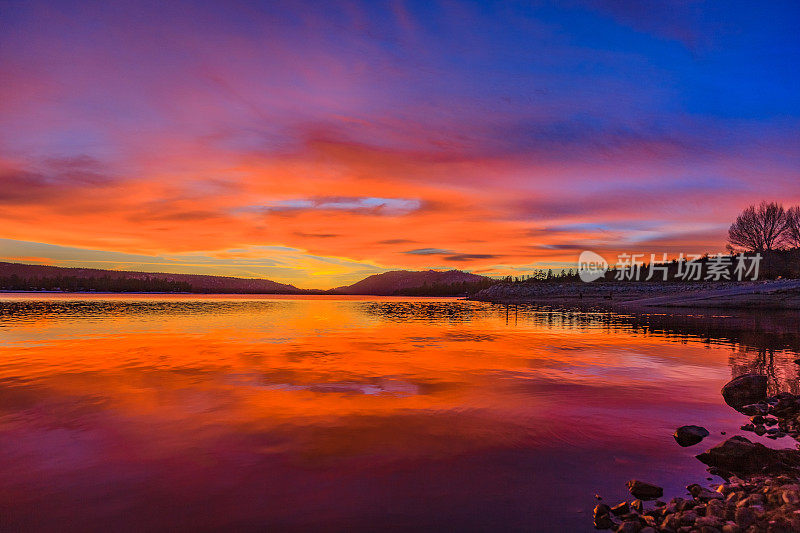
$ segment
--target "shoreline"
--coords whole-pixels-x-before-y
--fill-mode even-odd
[[[685,532],[718,533],[788,533],[800,530],[800,452],[799,448],[772,448],[737,434],[697,455],[696,459],[705,465],[709,474],[722,478],[722,482],[710,482],[707,488],[699,484],[686,485],[687,494],[662,502],[663,490],[659,485],[634,479],[627,482],[633,501],[625,500],[611,507],[599,502],[591,514],[595,529],[629,533],[681,533]],[[725,403],[750,420],[739,429],[776,441],[788,437],[800,443],[800,396],[785,392],[767,396],[767,375],[750,373],[734,378],[720,390]],[[683,426],[676,429],[674,437],[677,444],[685,448],[696,446],[712,434],[703,426]],[[655,500],[654,505],[644,503]]]
[[[590,283],[576,282],[556,282],[506,283],[494,285],[473,295],[468,299],[501,304],[528,304],[555,307],[573,307],[601,308],[617,310],[632,310],[652,308],[733,309],[800,310],[800,279],[732,282],[594,282]]]

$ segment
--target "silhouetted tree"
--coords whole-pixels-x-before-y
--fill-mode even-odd
[[[730,227],[728,238],[731,248],[758,252],[771,251],[781,246],[787,236],[788,223],[786,210],[779,203],[763,201],[759,206],[751,206],[744,210]]]
[[[795,206],[788,209],[786,213],[787,219],[787,237],[786,235],[787,244],[793,248],[800,247],[800,206]]]

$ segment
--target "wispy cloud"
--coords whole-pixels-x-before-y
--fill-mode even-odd
[[[355,213],[385,215],[402,215],[419,209],[422,203],[418,200],[399,198],[353,197],[316,197],[306,198],[270,201],[262,205],[239,208],[237,211],[296,212],[313,210],[318,211],[341,211]]]
[[[419,255],[438,255],[454,253],[450,250],[435,248],[420,248],[402,252],[406,254]]]

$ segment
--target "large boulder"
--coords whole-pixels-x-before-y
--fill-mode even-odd
[[[606,504],[599,504],[594,508],[593,515],[593,522],[596,529],[612,529],[616,524],[611,519],[609,514],[611,510]]]
[[[644,482],[637,480],[630,480],[626,484],[630,493],[635,497],[642,500],[652,500],[663,496],[663,488]]]
[[[686,425],[678,428],[673,435],[676,441],[680,446],[685,447],[691,446],[697,444],[710,434],[704,427],[693,425]]]
[[[767,395],[767,376],[752,373],[748,373],[738,377],[728,382],[721,390],[723,397],[727,404],[735,409],[739,410],[747,405],[754,404],[766,399]]]
[[[707,465],[728,473],[743,477],[765,473],[783,473],[797,468],[800,464],[800,451],[791,449],[774,450],[761,444],[752,442],[741,436],[735,436],[697,456],[697,459]]]

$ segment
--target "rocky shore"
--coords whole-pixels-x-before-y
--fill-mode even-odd
[[[629,533],[717,533],[800,532],[800,451],[797,445],[793,448],[774,449],[737,434],[695,457],[706,466],[709,473],[719,476],[725,481],[704,487],[697,484],[688,485],[686,495],[661,502],[663,491],[658,485],[632,479],[627,485],[633,499],[612,506],[601,503],[594,508],[593,522],[596,529]],[[773,439],[791,438],[800,442],[800,397],[786,392],[767,397],[767,377],[755,374],[746,374],[736,378],[724,386],[721,392],[726,403],[750,419],[741,429]],[[701,426],[684,426],[677,429],[674,436],[679,445],[688,447],[697,444],[710,434]]]
[[[800,309],[800,280],[770,280],[766,281],[671,282],[643,281],[598,281],[590,283],[576,282],[538,282],[500,283],[482,290],[472,296],[474,300],[508,304],[533,304],[553,306],[582,306],[620,308],[655,307],[691,307],[741,309]]]

